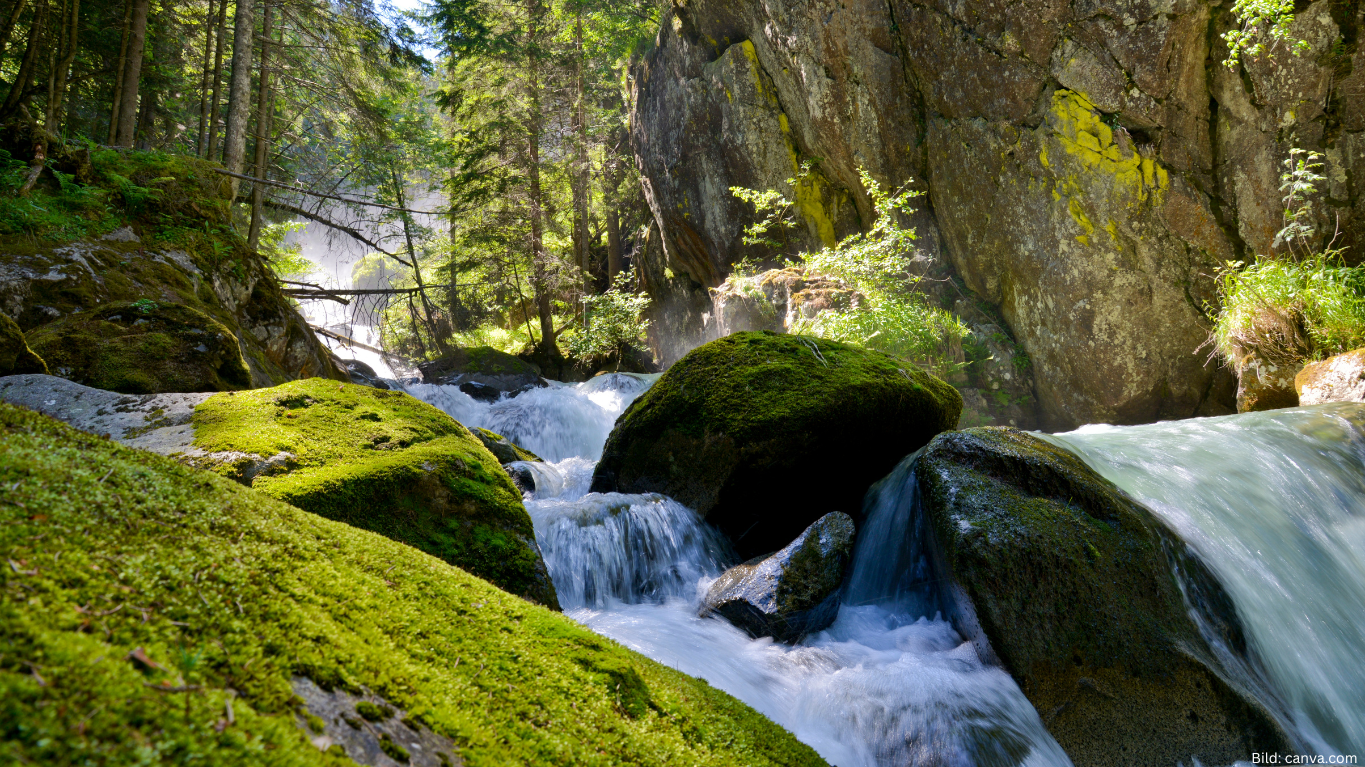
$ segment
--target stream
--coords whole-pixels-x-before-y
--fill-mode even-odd
[[[726,539],[685,506],[659,494],[588,493],[592,472],[616,417],[658,377],[611,373],[577,385],[557,384],[493,403],[477,402],[452,386],[409,384],[408,391],[468,425],[492,429],[541,456],[547,463],[527,463],[538,488],[525,498],[538,540],[566,615],[628,647],[726,691],[781,724],[835,765],[1070,765],[1013,679],[1001,669],[985,664],[940,613],[935,595],[912,584],[927,581],[927,564],[919,552],[913,456],[870,490],[839,617],[832,626],[794,646],[749,637],[723,620],[695,617],[709,583],[737,560]],[[1365,406],[1341,405],[1128,427],[1094,426],[1046,437],[1076,452],[1094,469],[1162,516],[1213,568],[1233,596],[1261,665],[1247,670],[1305,746],[1320,754],[1359,753],[1365,743],[1365,510]]]

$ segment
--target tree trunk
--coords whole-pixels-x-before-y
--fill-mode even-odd
[[[133,133],[135,140],[132,145],[144,150],[152,148],[152,129],[156,108],[157,94],[152,90],[142,95]]]
[[[209,84],[215,27],[214,22],[215,0],[209,0],[209,5],[204,20],[204,51],[200,85],[200,103],[198,129],[196,136],[196,153],[198,157],[206,157],[207,143],[207,127],[209,108]]]
[[[547,265],[548,254],[544,251],[543,195],[541,184],[539,158],[542,129],[541,96],[539,78],[539,55],[537,44],[539,14],[544,12],[538,0],[527,0],[528,17],[527,62],[527,94],[529,103],[527,124],[529,192],[532,257],[532,281],[541,334],[539,350],[546,357],[558,356],[553,329],[553,319]]]
[[[263,21],[258,90],[254,160],[254,175],[262,180],[268,178],[269,147],[273,113],[273,96],[271,92],[270,71],[274,8],[267,3],[263,9]],[[248,237],[248,248],[254,251],[258,248],[260,232],[264,224],[262,207],[266,186],[260,183],[253,183],[252,196],[251,220]]]
[[[218,148],[219,114],[224,47],[224,40],[226,36],[226,12],[228,0],[220,0],[214,48],[214,59],[212,79],[212,88],[209,111],[209,127],[207,151],[204,157],[211,160],[218,157]]]
[[[123,20],[121,28],[121,40],[119,57],[117,67],[114,74],[114,88],[111,107],[107,144],[114,145],[116,140],[123,93],[123,73],[127,64],[127,53],[133,0],[125,0],[125,6]]]
[[[241,174],[244,166],[247,123],[249,122],[253,39],[255,28],[254,0],[237,0],[234,28],[232,71],[229,94],[223,163],[229,172]],[[238,179],[230,177],[231,198],[235,200],[240,184]]]
[[[133,0],[129,27],[127,55],[122,75],[122,91],[118,116],[118,127],[114,143],[116,146],[133,147],[135,139],[139,114],[138,96],[141,70],[145,51],[147,21],[150,7],[150,0]]]
[[[444,353],[447,349],[445,341],[437,331],[434,322],[434,311],[426,291],[419,260],[415,250],[414,241],[412,236],[410,214],[403,210],[401,217],[409,257],[412,261],[409,265],[412,270],[425,313],[424,322],[439,352]],[[408,208],[401,178],[395,168],[391,166],[390,171],[399,208]]]
[[[590,164],[588,150],[588,129],[586,107],[586,69],[581,1],[577,6],[577,15],[575,27],[576,63],[576,101],[574,119],[577,136],[577,157],[575,162],[573,191],[575,210],[575,234],[576,260],[582,274],[584,297],[593,294],[594,280],[591,273],[589,208],[590,182]],[[590,322],[589,310],[586,303],[582,306],[582,327],[587,328]]]
[[[15,4],[9,16],[0,32],[0,60],[2,60],[15,26],[22,12],[27,6],[27,0],[16,0]]]
[[[25,196],[32,190],[43,170],[49,150],[49,141],[56,136],[55,128],[59,122],[70,69],[75,57],[79,30],[79,0],[72,0],[70,8],[63,6],[63,19],[59,37],[61,59],[57,59],[58,49],[53,47],[51,57],[47,106],[42,129],[35,132],[35,145],[29,173],[19,191],[19,196]]]
[[[29,30],[26,49],[17,74],[12,84],[8,95],[4,103],[0,108],[0,119],[7,118],[20,108],[26,101],[25,95],[35,75],[37,56],[42,43],[41,38],[47,20],[48,6],[45,1],[35,7],[35,14]]]

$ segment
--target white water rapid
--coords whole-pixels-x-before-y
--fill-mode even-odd
[[[843,605],[834,625],[794,646],[751,638],[722,620],[695,617],[708,583],[735,561],[726,541],[691,510],[661,495],[588,494],[591,474],[615,418],[653,381],[650,377],[609,375],[578,385],[556,385],[490,404],[478,403],[453,387],[418,385],[408,390],[467,424],[500,432],[550,461],[528,465],[538,487],[525,501],[565,613],[600,634],[729,692],[782,725],[839,767],[866,765],[1065,765],[1069,763],[1011,677],[984,663],[939,614],[916,529],[914,474],[909,459],[869,492]],[[1234,599],[1266,678],[1258,679],[1306,747],[1323,754],[1365,751],[1365,524],[1365,406],[1326,407],[1131,427],[1089,427],[1053,438],[1166,519],[1218,574]]]
[[[1322,755],[1365,756],[1365,406],[1345,403],[1130,427],[1091,426],[1049,438],[1081,456],[1091,467],[1163,517],[1215,572],[1233,599],[1269,683],[1304,746]]]

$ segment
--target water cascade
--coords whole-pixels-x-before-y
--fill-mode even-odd
[[[794,646],[751,638],[722,620],[696,618],[700,597],[715,577],[736,560],[725,539],[692,511],[662,495],[588,494],[590,475],[616,417],[652,382],[652,377],[609,375],[578,385],[559,384],[486,405],[449,386],[414,386],[410,391],[468,424],[498,431],[550,461],[528,464],[537,486],[525,501],[566,615],[630,648],[724,689],[787,728],[834,765],[1067,765],[1069,760],[1046,731],[1037,713],[1007,673],[984,663],[942,615],[923,554],[912,456],[869,492],[843,605],[834,625]],[[1221,577],[1234,598],[1273,691],[1303,742],[1323,753],[1357,753],[1365,740],[1365,640],[1359,627],[1365,601],[1365,407],[1329,407],[1134,427],[1090,427],[1053,438],[1170,522]]]

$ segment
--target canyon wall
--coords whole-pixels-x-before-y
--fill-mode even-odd
[[[635,68],[631,135],[654,220],[642,260],[642,274],[656,301],[656,339],[666,362],[707,337],[709,295],[740,258],[770,255],[741,241],[754,212],[730,193],[730,186],[781,190],[795,201],[802,224],[794,248],[828,245],[871,220],[871,203],[857,179],[861,167],[886,187],[905,183],[926,193],[914,218],[924,270],[937,300],[974,324],[973,313],[1001,317],[1031,362],[1039,426],[1057,430],[1088,422],[1135,423],[1233,411],[1233,375],[1208,360],[1206,307],[1216,300],[1212,275],[1220,263],[1268,252],[1281,225],[1280,165],[1292,145],[1321,151],[1326,159],[1322,229],[1355,252],[1363,227],[1361,186],[1365,176],[1365,54],[1356,53],[1360,3],[1320,0],[1302,8],[1292,29],[1311,49],[1297,58],[1281,46],[1274,54],[1229,70],[1220,34],[1234,23],[1228,6],[1190,0],[1023,0],[1016,2],[820,0],[691,0],[671,8],[654,47]],[[792,186],[803,161],[814,170]]]

